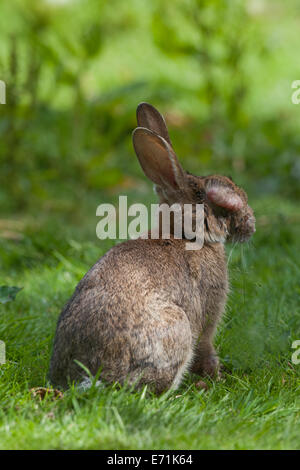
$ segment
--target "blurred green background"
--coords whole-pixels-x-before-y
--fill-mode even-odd
[[[6,343],[7,360],[0,370],[0,448],[299,448],[299,366],[291,364],[292,342],[300,337],[299,273],[300,229],[299,199],[300,193],[300,105],[292,104],[292,82],[300,78],[299,51],[300,2],[295,0],[151,0],[0,0],[0,77],[7,85],[6,104],[0,104],[0,338]],[[228,373],[224,382],[210,385],[210,391],[203,395],[194,392],[193,377],[188,377],[177,395],[157,401],[109,388],[90,398],[69,391],[57,406],[48,401],[37,406],[28,389],[47,384],[47,374],[54,332],[59,312],[84,274],[115,241],[96,239],[96,207],[103,202],[117,203],[119,194],[128,194],[129,201],[149,204],[156,201],[151,184],[142,173],[131,143],[131,134],[136,125],[135,109],[140,101],[149,101],[165,115],[175,149],[185,169],[199,175],[221,173],[230,176],[247,191],[257,219],[257,231],[249,244],[227,248],[231,287],[227,308],[216,339],[220,358]],[[7,296],[8,286],[17,286],[23,289],[16,295]]]
[[[63,213],[65,217],[73,217],[87,201],[109,198],[116,193],[133,191],[136,197],[149,189],[134,154],[131,143],[131,133],[136,124],[135,109],[139,101],[149,101],[165,114],[176,151],[187,169],[198,174],[217,172],[229,174],[252,194],[292,198],[298,197],[300,176],[299,147],[300,106],[291,103],[291,85],[300,73],[296,59],[300,11],[300,5],[298,1],[254,0],[241,1],[199,0],[150,1],[52,0],[5,0],[0,3],[0,77],[7,84],[7,105],[0,105],[0,162],[0,198],[1,212],[30,214]]]

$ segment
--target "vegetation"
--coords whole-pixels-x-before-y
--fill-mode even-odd
[[[0,5],[0,77],[7,85],[7,105],[0,105],[0,268],[0,332],[0,339],[6,343],[6,363],[0,365],[0,449],[192,449],[274,449],[299,448],[298,429],[300,414],[300,366],[292,363],[292,342],[300,337],[299,277],[300,267],[297,255],[300,249],[299,198],[299,140],[300,108],[291,102],[291,83],[298,78],[296,57],[300,9],[295,0],[285,5],[276,0],[248,1],[187,0],[170,2],[138,0],[106,2],[99,0],[77,0],[65,2],[24,0],[3,0]],[[96,207],[103,202],[116,202],[119,194],[127,194],[131,202],[156,203],[151,186],[144,178],[131,146],[131,133],[136,124],[135,107],[141,101],[151,102],[166,115],[174,146],[185,168],[196,174],[225,173],[246,189],[257,218],[257,232],[248,246],[228,246],[228,261],[232,287],[226,312],[217,337],[217,345],[225,371],[223,381],[215,383],[208,381],[208,391],[199,391],[194,385],[198,378],[189,376],[178,390],[156,397],[145,391],[137,393],[117,386],[94,388],[84,391],[74,387],[55,399],[50,392],[42,401],[31,389],[48,386],[47,373],[56,321],[62,307],[85,272],[115,242],[96,239]]]

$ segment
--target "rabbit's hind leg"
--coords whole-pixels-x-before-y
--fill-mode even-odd
[[[135,349],[143,352],[143,357],[135,356],[135,367],[131,372],[129,378],[130,382],[136,381],[138,388],[144,385],[148,385],[150,389],[159,394],[171,388],[176,389],[179,385],[184,374],[187,370],[191,363],[193,354],[192,341],[192,336],[189,322],[184,311],[176,305],[171,304],[160,310],[158,324],[152,324],[150,330],[148,324],[147,333],[139,335],[139,347]]]

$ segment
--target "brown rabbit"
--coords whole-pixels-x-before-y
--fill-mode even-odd
[[[83,380],[83,371],[74,360],[79,361],[87,367],[94,376],[101,367],[101,378],[110,382],[147,384],[158,393],[178,385],[186,371],[216,377],[219,372],[219,362],[212,342],[217,325],[225,306],[228,289],[227,270],[224,244],[225,240],[245,241],[255,232],[255,220],[252,209],[247,205],[247,195],[227,177],[218,175],[199,177],[185,172],[180,165],[172,147],[165,121],[158,111],[148,103],[141,103],[137,109],[138,126],[133,133],[133,144],[144,173],[154,183],[161,203],[204,204],[204,246],[198,250],[186,250],[186,240],[171,238],[129,240],[113,247],[92,267],[79,283],[73,295],[61,313],[57,326],[50,368],[50,380],[54,385],[65,387],[71,382]]]

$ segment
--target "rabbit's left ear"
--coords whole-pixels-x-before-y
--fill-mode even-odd
[[[154,132],[146,128],[138,127],[133,131],[133,143],[135,151],[145,175],[156,184],[167,190],[170,189],[174,190],[183,189],[185,186],[185,173],[181,166],[173,149],[165,139]]]
[[[240,210],[244,204],[242,198],[230,188],[216,185],[207,190],[207,198],[216,205],[226,209],[233,212]]]
[[[163,117],[156,108],[149,104],[145,102],[138,104],[136,113],[137,117],[137,122],[139,127],[147,128],[162,137],[172,146],[167,127],[165,121]]]

